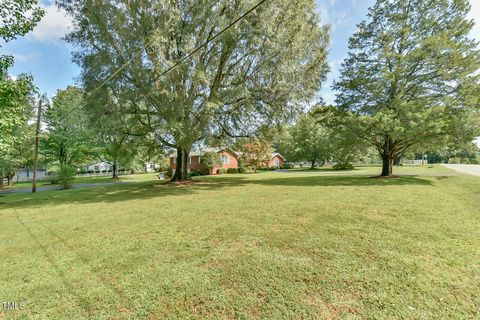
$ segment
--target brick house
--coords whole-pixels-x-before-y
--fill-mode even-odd
[[[188,170],[200,171],[204,174],[209,174],[209,170],[201,164],[201,157],[204,153],[213,151],[219,153],[222,163],[222,167],[214,167],[211,174],[217,174],[218,169],[238,168],[238,154],[230,149],[206,149],[202,151],[194,151],[190,152],[188,163]],[[176,167],[176,154],[170,155],[170,167],[172,170],[172,174],[174,174]]]
[[[239,161],[240,153],[234,151],[227,148],[222,149],[206,149],[202,151],[194,151],[190,152],[188,163],[188,170],[200,171],[204,174],[210,174],[208,168],[207,168],[201,164],[201,157],[204,153],[213,151],[218,153],[221,159],[222,163],[221,167],[214,167],[211,174],[216,174],[219,169],[239,168]],[[273,153],[271,157],[266,166],[271,167],[275,167],[280,168],[285,162],[285,158],[281,154],[277,153]],[[172,174],[174,174],[176,167],[176,154],[172,154],[170,157],[170,167],[172,171]]]
[[[279,168],[283,166],[285,164],[286,160],[280,153],[273,153],[271,156],[271,157],[267,164],[267,167],[272,167]]]

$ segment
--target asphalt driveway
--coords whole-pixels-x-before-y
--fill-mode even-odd
[[[444,164],[442,165],[446,167],[454,170],[458,172],[471,175],[480,176],[480,165],[462,164]]]

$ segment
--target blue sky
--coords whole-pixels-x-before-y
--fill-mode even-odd
[[[79,75],[80,69],[71,60],[71,47],[61,39],[68,30],[71,23],[70,19],[62,12],[57,9],[53,2],[42,0],[40,5],[48,12],[36,28],[24,37],[3,45],[0,49],[0,54],[12,54],[15,58],[15,64],[11,71],[12,75],[16,75],[20,73],[31,73],[37,86],[42,93],[46,92],[50,98],[58,90],[75,83],[75,78]],[[357,24],[365,18],[369,6],[373,4],[375,0],[316,0],[317,6],[323,22],[330,24],[332,28],[329,61],[332,70],[322,88],[321,93],[327,103],[333,103],[334,93],[331,89],[333,82],[338,76],[338,70],[348,51],[348,39],[355,30]],[[472,35],[480,40],[480,0],[472,0],[472,7],[471,18],[478,22]]]

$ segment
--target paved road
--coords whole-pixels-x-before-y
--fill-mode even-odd
[[[73,185],[72,189],[82,188],[87,187],[106,186],[107,185],[118,184],[129,183],[127,182],[107,182],[103,183],[93,183],[77,184]],[[24,188],[20,189],[9,189],[1,191],[0,190],[0,194],[22,193],[31,193],[31,188]],[[63,190],[63,187],[55,185],[50,185],[52,186],[41,186],[37,187],[37,191],[59,190]]]
[[[471,175],[480,176],[480,165],[457,164],[456,164],[443,164],[443,166],[454,170],[458,172],[467,174]]]

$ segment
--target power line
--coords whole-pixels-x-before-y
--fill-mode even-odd
[[[163,76],[172,70],[177,67],[196,53],[201,49],[206,46],[235,25],[259,7],[264,4],[267,0],[261,0],[254,6],[240,16],[212,37],[208,39],[202,44],[197,47],[192,51],[166,70],[161,73],[157,78],[157,79]],[[141,53],[152,44],[155,39],[156,38],[152,38],[145,46],[145,47],[139,50],[128,60],[119,68],[106,79],[98,86],[94,90],[89,93],[87,98],[91,96],[95,93],[100,89],[112,79],[129,64]],[[84,100],[83,100],[72,108],[65,116],[67,116],[76,109],[81,106]]]
[[[69,58],[67,56],[59,68],[57,70],[51,80],[49,84],[45,90],[45,92],[49,90],[56,79],[62,70]]]
[[[218,37],[232,27],[237,23],[248,15],[260,6],[265,2],[268,0],[262,0],[253,7],[243,14],[236,19],[226,27],[205,42],[201,45],[196,48],[190,53],[173,65],[163,72],[157,77],[161,77],[182,63],[193,55]]]

